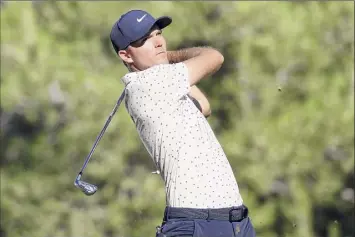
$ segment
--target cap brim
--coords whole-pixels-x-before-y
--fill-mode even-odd
[[[161,29],[162,29],[171,24],[172,20],[173,19],[167,16],[163,16],[158,18],[157,18],[155,22],[156,25]]]
[[[142,35],[138,37],[139,38],[134,40],[130,43],[133,43],[142,39],[148,36],[152,28],[156,25],[161,29],[165,28],[166,27],[171,24],[172,20],[171,18],[167,16],[163,16],[156,19],[153,24],[149,27],[149,30]]]

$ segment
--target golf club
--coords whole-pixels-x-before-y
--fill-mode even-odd
[[[116,112],[122,101],[125,95],[125,91],[124,89],[114,108],[107,120],[103,128],[97,138],[92,148],[83,165],[75,180],[74,185],[78,188],[88,196],[92,195],[97,191],[98,187],[95,185],[86,182],[81,180],[81,178],[83,174],[83,172],[87,165],[95,149],[105,132],[112,118]]]

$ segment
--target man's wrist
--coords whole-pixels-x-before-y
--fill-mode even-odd
[[[181,62],[182,61],[181,58],[179,51],[168,51],[167,54],[168,60],[170,64],[177,63]]]

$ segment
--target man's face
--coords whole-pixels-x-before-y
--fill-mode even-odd
[[[166,47],[166,42],[163,36],[162,37],[162,32],[159,28],[155,26],[146,37],[135,42],[130,45],[126,50],[122,50],[120,54],[121,57],[126,63],[131,64],[132,67],[139,70],[144,70],[158,64],[164,64],[169,63],[167,56]]]

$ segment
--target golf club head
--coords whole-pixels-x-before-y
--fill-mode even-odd
[[[98,189],[97,186],[88,183],[79,179],[76,179],[74,184],[75,184],[76,188],[77,187],[88,196],[90,196],[94,194],[97,190]]]

